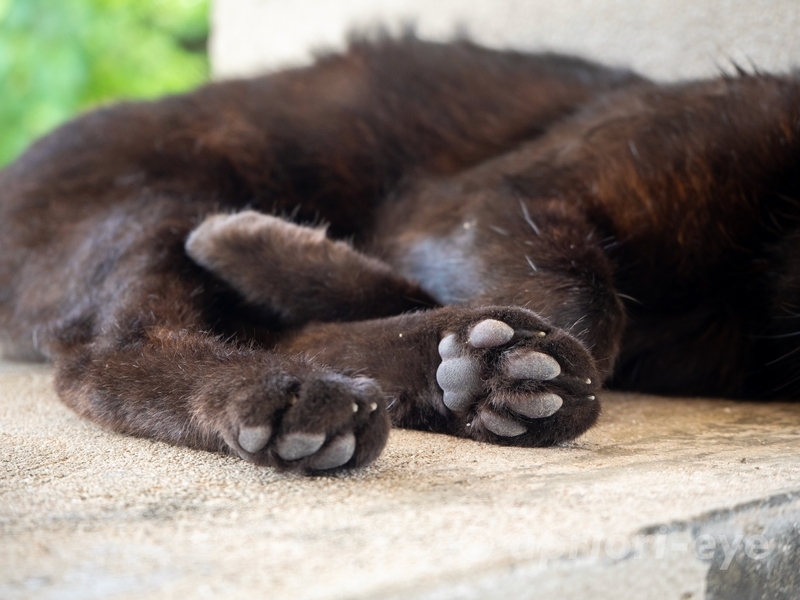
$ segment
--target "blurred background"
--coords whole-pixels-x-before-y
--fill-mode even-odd
[[[421,38],[444,41],[462,32],[484,46],[534,51],[549,50],[578,55],[612,65],[625,66],[661,81],[714,76],[722,70],[733,72],[733,61],[749,69],[753,63],[763,70],[782,71],[800,66],[800,0],[290,0],[214,0],[212,9],[211,64],[215,77],[243,75],[310,61],[315,50],[343,49],[348,31],[368,31],[380,25],[394,32],[411,22]]]
[[[192,88],[208,79],[250,75],[310,62],[315,52],[344,49],[349,31],[371,32],[380,27],[395,32],[412,23],[421,38],[444,41],[464,33],[485,46],[536,51],[549,50],[575,54],[609,64],[626,66],[661,81],[713,76],[722,71],[733,72],[733,63],[779,73],[800,66],[800,0],[497,0],[0,0],[0,165],[6,164],[33,139],[78,112],[115,98],[149,98]]]
[[[209,0],[0,0],[0,166],[9,162],[34,139],[78,112],[116,98],[150,98],[191,88],[208,79],[209,67],[207,52]]]

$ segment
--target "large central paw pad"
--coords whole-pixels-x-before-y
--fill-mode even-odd
[[[526,312],[527,322],[512,318],[513,324],[494,318],[485,318],[474,324],[443,334],[438,349],[441,360],[435,377],[442,391],[442,403],[455,415],[463,417],[464,426],[472,437],[487,437],[486,432],[501,438],[517,438],[537,427],[536,439],[547,439],[540,430],[544,420],[557,414],[567,405],[579,409],[568,412],[596,415],[597,408],[585,406],[596,402],[596,377],[591,357],[581,344],[562,331],[549,327],[537,319],[531,323],[531,313]]]

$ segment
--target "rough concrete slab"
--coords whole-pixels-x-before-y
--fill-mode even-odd
[[[239,460],[116,435],[79,420],[56,400],[46,367],[0,367],[0,598],[230,598],[256,594],[273,598],[676,598],[796,598],[800,587],[796,572],[800,532],[800,403],[767,404],[606,394],[604,416],[597,427],[574,443],[550,449],[503,448],[419,432],[394,431],[384,456],[372,467],[352,475],[312,478],[280,475]]]

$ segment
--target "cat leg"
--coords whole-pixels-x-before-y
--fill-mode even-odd
[[[576,436],[593,423],[600,409],[595,396],[602,377],[593,358],[578,340],[525,309],[495,308],[476,311],[452,309],[407,315],[400,318],[337,325],[311,326],[282,338],[278,347],[287,354],[304,353],[334,368],[375,377],[394,399],[392,418],[396,424],[450,432],[479,439],[524,445],[547,445]],[[213,215],[193,231],[186,244],[188,254],[240,292],[249,302],[273,307],[283,305],[289,315],[294,303],[307,315],[326,315],[323,302],[335,308],[340,302],[368,318],[371,297],[387,291],[380,278],[402,282],[384,264],[354,251],[348,245],[326,239],[323,231],[298,226],[262,214],[247,212],[234,215]],[[362,296],[358,302],[348,301],[350,285],[357,275]],[[306,298],[320,290],[316,307],[308,304]]]
[[[524,197],[503,187],[479,189],[477,193],[463,193],[456,180],[442,185],[438,182],[426,184],[382,214],[379,228],[381,244],[375,251],[401,275],[415,280],[440,303],[474,307],[495,305],[523,307],[533,311],[551,327],[560,328],[584,344],[594,358],[601,379],[607,378],[613,370],[626,322],[625,308],[614,284],[615,272],[602,244],[608,242],[598,227],[590,223],[580,209],[562,200]]]
[[[135,342],[111,349],[101,342],[78,348],[56,360],[56,387],[60,397],[78,413],[115,431],[199,449],[232,452],[254,463],[289,470],[310,471],[363,466],[375,459],[385,444],[388,433],[384,396],[377,383],[365,377],[346,377],[308,360],[289,358],[226,343],[217,338],[171,327],[147,326]]]
[[[137,205],[128,214],[97,218],[91,237],[80,237],[78,249],[64,250],[68,274],[54,301],[65,307],[61,318],[42,327],[41,339],[56,368],[56,387],[61,399],[81,415],[115,431],[200,449],[232,452],[257,464],[304,472],[365,466],[378,456],[387,439],[389,427],[384,394],[375,381],[362,376],[346,376],[307,358],[276,354],[250,341],[224,338],[213,330],[215,296],[214,281],[186,257],[183,246],[191,219],[154,214],[140,217],[136,227]],[[235,305],[215,308],[225,311],[235,310]]]
[[[396,425],[448,433],[483,441],[520,446],[544,446],[572,439],[586,430],[595,422],[600,409],[597,397],[600,379],[594,360],[581,342],[522,307],[490,307],[479,308],[447,307],[364,322],[313,324],[282,339],[277,348],[289,354],[304,353],[337,370],[363,374],[375,379],[390,398],[390,416]]]
[[[279,218],[252,211],[245,211],[233,214],[215,214],[208,217],[191,233],[186,242],[186,251],[192,259],[237,290],[248,303],[279,315],[282,322],[288,325],[302,324],[311,320],[331,321],[365,319],[392,315],[436,304],[419,287],[396,275],[383,263],[358,252],[345,242],[327,239],[325,229],[300,226]]]

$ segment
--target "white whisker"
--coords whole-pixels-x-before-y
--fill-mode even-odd
[[[489,228],[498,233],[507,237],[511,236],[510,235],[508,231],[502,228],[496,226],[490,225]]]
[[[532,219],[528,210],[523,200],[519,198],[519,200],[523,215],[526,221],[531,227],[538,236],[541,236],[541,232],[535,223]]]
[[[617,295],[621,298],[629,300],[641,305],[643,305],[643,303],[637,299],[629,295],[621,293],[618,292]]]

